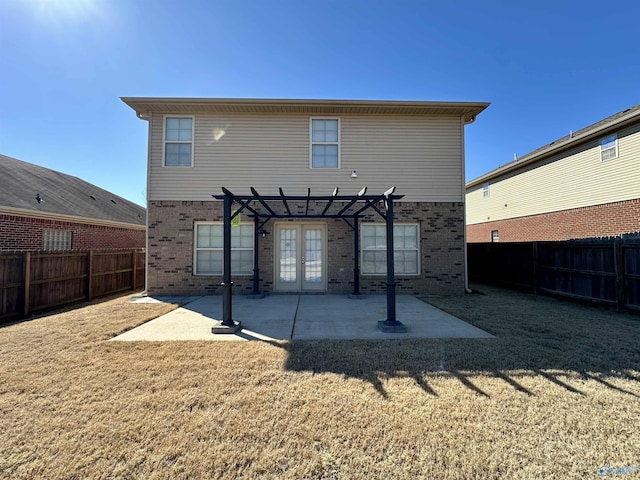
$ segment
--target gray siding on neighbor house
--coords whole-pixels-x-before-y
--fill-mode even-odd
[[[640,198],[640,122],[617,131],[618,143],[618,158],[601,161],[600,140],[611,134],[611,132],[513,172],[489,181],[490,189],[489,197],[483,197],[483,188],[482,184],[469,188],[466,195],[467,215],[467,225],[526,216]]]
[[[237,194],[248,194],[251,185],[264,195],[276,195],[280,186],[289,194],[305,194],[310,187],[313,195],[327,195],[339,186],[341,194],[354,194],[366,185],[369,193],[381,193],[395,184],[397,193],[406,196],[402,201],[462,202],[464,193],[463,119],[458,116],[340,116],[340,169],[311,169],[309,165],[310,115],[246,114],[199,114],[195,116],[194,168],[163,167],[163,115],[154,114],[150,121],[151,136],[149,200],[174,200],[197,201],[210,200],[212,194],[219,194],[222,185]],[[357,170],[358,178],[350,178],[352,170]]]

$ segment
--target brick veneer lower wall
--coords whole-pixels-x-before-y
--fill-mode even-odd
[[[146,230],[120,228],[80,223],[1,214],[0,219],[0,251],[34,251],[43,249],[43,231],[48,229],[63,230],[68,230],[72,232],[72,250],[124,248],[145,248],[146,242]]]
[[[467,226],[467,241],[471,243],[491,242],[491,230],[499,230],[499,242],[538,241],[550,241],[612,236],[640,231],[640,198],[627,201],[610,203],[536,215],[476,224]]]
[[[221,277],[193,275],[194,224],[198,221],[222,221],[222,202],[166,201],[150,201],[148,207],[148,278],[147,289],[150,294],[220,294]],[[464,203],[415,203],[399,202],[395,204],[394,222],[420,223],[421,271],[419,276],[397,276],[397,293],[458,295],[464,293],[465,274],[464,269]],[[327,288],[328,293],[351,293],[353,289],[354,250],[352,229],[342,220],[326,219],[327,229],[328,269]],[[270,234],[260,240],[259,252],[260,274],[260,289],[265,292],[273,292],[274,220],[270,220],[264,227]],[[386,289],[386,276],[360,276],[361,293],[384,293]],[[234,276],[234,293],[250,293],[252,289],[252,276]],[[363,222],[384,223],[383,219],[375,213],[361,218]],[[322,213],[325,203],[309,205],[309,212]],[[288,202],[292,211],[304,212],[305,205]]]

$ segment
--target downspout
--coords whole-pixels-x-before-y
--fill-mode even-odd
[[[148,136],[147,159],[147,176],[145,198],[146,203],[145,234],[145,293],[148,293],[149,271],[149,198],[150,174],[151,166],[150,168],[151,160],[151,139],[152,137],[151,132],[152,126],[151,115],[138,112],[136,112],[137,117],[140,119],[148,122]]]
[[[461,135],[462,143],[461,141],[462,149],[461,155],[462,169],[462,192],[461,192],[463,204],[463,245],[464,263],[463,261],[464,269],[464,285],[465,293],[473,293],[469,287],[468,261],[467,248],[467,235],[466,212],[466,180],[465,165],[466,161],[465,156],[465,142],[464,129],[465,125],[473,123],[475,121],[475,117],[466,122],[463,115],[461,118]]]

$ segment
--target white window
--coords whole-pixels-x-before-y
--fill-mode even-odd
[[[488,182],[483,184],[483,197],[485,198],[490,196],[490,187]]]
[[[311,168],[339,168],[339,139],[340,135],[339,128],[339,119],[316,118],[311,120]]]
[[[223,275],[223,223],[195,223],[194,274],[199,275]],[[253,275],[253,267],[254,224],[241,224],[231,228],[231,255],[232,275]]]
[[[499,231],[497,230],[492,230],[491,233],[491,242],[494,243],[498,243],[499,241]]]
[[[618,154],[617,149],[617,134],[612,135],[604,138],[600,141],[601,151],[601,161],[617,158]]]
[[[43,250],[71,250],[72,246],[72,232],[65,230],[43,230]]]
[[[164,132],[164,165],[170,167],[191,167],[193,163],[193,125],[194,121],[193,117],[165,117]]]
[[[399,224],[394,226],[394,269],[396,275],[417,275],[420,271],[419,224]],[[387,273],[386,264],[387,260],[386,253],[386,224],[361,224],[361,256],[362,274],[367,275],[382,275]]]

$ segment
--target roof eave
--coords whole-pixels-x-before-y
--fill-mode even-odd
[[[191,111],[197,113],[300,113],[319,114],[323,113],[340,114],[417,115],[452,115],[463,116],[467,123],[472,122],[476,116],[489,106],[489,102],[455,102],[421,101],[357,100],[291,99],[263,99],[241,98],[237,99],[223,98],[168,98],[146,97],[121,97],[122,101],[132,108],[141,119],[152,113],[173,113],[177,111]]]

